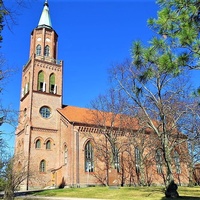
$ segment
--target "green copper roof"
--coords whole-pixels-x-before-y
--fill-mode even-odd
[[[49,6],[47,0],[46,0],[44,4],[44,7],[39,21],[38,26],[39,27],[45,27],[52,28],[51,20],[49,12]]]

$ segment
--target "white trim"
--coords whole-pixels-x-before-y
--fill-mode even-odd
[[[22,88],[21,98],[22,97],[23,99],[24,95],[24,88]]]
[[[54,89],[53,93],[56,94],[57,92],[57,85],[55,83],[54,88]]]
[[[43,82],[43,86],[42,91],[45,92],[46,90],[46,84],[47,83]]]

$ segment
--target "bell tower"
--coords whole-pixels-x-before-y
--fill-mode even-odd
[[[58,143],[58,124],[59,122],[57,113],[57,109],[62,107],[62,92],[63,62],[58,60],[57,59],[57,50],[58,36],[52,26],[49,10],[49,6],[47,0],[46,0],[43,9],[38,25],[31,33],[29,59],[22,71],[22,78],[19,121],[16,133],[15,155],[19,155],[19,167],[23,165],[21,164],[26,162],[27,178],[23,186],[27,189],[31,188],[30,182],[31,172],[35,172],[41,173],[48,164],[48,169],[56,168],[57,159],[57,150],[54,143]],[[39,175],[47,182],[51,179],[51,175],[46,172]],[[49,156],[49,150],[51,150],[51,156]],[[48,142],[48,148],[46,147]]]

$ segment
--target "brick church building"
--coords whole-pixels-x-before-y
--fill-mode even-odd
[[[98,118],[93,117],[94,111],[84,108],[63,105],[62,97],[63,89],[63,61],[57,60],[57,53],[58,49],[57,44],[58,36],[52,26],[49,11],[49,6],[46,0],[44,6],[38,25],[31,33],[29,60],[23,68],[22,77],[19,123],[16,132],[16,143],[15,154],[17,158],[17,167],[21,172],[24,171],[26,175],[21,185],[21,189],[45,188],[51,187],[70,186],[105,185],[109,184],[130,185],[136,185],[145,180],[147,184],[164,184],[162,173],[163,171],[160,151],[156,151],[155,155],[152,154],[153,150],[146,144],[148,140],[155,136],[147,131],[143,134],[145,138],[143,142],[143,152],[146,156],[149,152],[148,160],[141,160],[141,155],[140,148],[131,146],[130,143],[130,137],[125,137],[126,134],[120,132],[118,128],[121,124],[118,116],[115,125],[110,129],[109,121],[100,127]],[[181,184],[188,184],[188,177],[187,163],[181,158],[181,151],[187,148],[186,143],[175,151],[174,174],[177,181]],[[138,131],[138,125],[136,119],[127,119],[132,120],[130,130]],[[109,134],[109,131],[115,132],[114,139],[110,141],[104,134]],[[108,118],[113,114],[109,113],[104,113]],[[107,178],[112,177],[112,182]],[[116,146],[116,140],[120,141]],[[142,139],[138,139],[141,143]],[[147,147],[144,149],[145,143]],[[113,160],[112,164],[109,160]]]

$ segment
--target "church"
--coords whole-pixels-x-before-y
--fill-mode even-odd
[[[87,109],[63,104],[63,74],[64,62],[57,59],[58,45],[57,47],[58,36],[52,25],[50,15],[48,2],[46,0],[41,15],[38,25],[31,33],[30,40],[30,50],[28,62],[23,66],[22,75],[20,106],[19,122],[16,132],[15,152],[17,169],[25,172],[25,177],[21,184],[20,189],[24,189],[28,190],[32,189],[58,187],[79,187],[101,185],[139,185],[142,181],[149,185],[160,185],[164,184],[163,177],[164,170],[162,164],[161,153],[157,151],[154,152],[148,144],[148,140],[154,138],[156,144],[155,136],[147,131],[143,135],[143,154],[148,155],[148,159],[142,160],[142,155],[139,146],[134,148],[131,142],[130,135],[126,137],[126,133],[119,130],[119,126],[124,126],[117,115],[115,125],[111,126],[107,120],[103,125],[99,123],[100,117],[94,114],[97,112]],[[175,151],[174,172],[175,179],[178,183],[183,185],[188,183],[188,173],[187,162],[181,159],[180,151],[187,149],[187,145],[185,143]],[[128,132],[134,131],[136,133],[139,128],[136,119],[127,119],[124,115],[125,122],[129,121],[131,125]],[[110,119],[112,114],[110,113],[104,113],[105,119]],[[147,146],[144,150],[145,143]],[[138,139],[141,143],[142,139]]]

